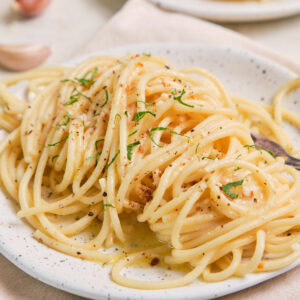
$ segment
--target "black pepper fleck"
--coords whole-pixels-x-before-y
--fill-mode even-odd
[[[155,265],[159,264],[160,261],[158,257],[154,257],[151,261],[150,264],[151,266],[155,266]]]

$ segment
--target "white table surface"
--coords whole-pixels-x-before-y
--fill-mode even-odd
[[[47,44],[51,46],[53,53],[46,63],[48,65],[58,64],[76,55],[93,36],[96,31],[118,11],[125,2],[125,0],[52,0],[52,2],[43,15],[33,19],[27,19],[19,16],[12,12],[10,8],[10,4],[13,0],[0,0],[0,44],[35,43]],[[296,60],[300,61],[300,15],[289,19],[251,24],[226,24],[225,26],[237,31],[277,50],[282,52],[287,55]],[[7,276],[0,276],[0,299],[29,299],[58,300],[81,299],[80,297],[74,296],[55,289],[39,282],[19,270],[4,258],[0,255],[0,267],[7,270]],[[0,68],[0,77],[8,76],[8,72]],[[10,279],[15,277],[15,281]],[[25,287],[30,286],[30,289]]]

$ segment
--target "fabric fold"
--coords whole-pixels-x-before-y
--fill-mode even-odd
[[[252,52],[270,59],[282,65],[299,74],[300,74],[300,62],[296,62],[280,53],[258,43],[240,34],[216,24],[189,16],[162,10],[148,2],[143,0],[131,0],[105,25],[99,30],[85,48],[80,52],[82,54],[124,45],[144,43],[165,42],[189,42],[243,49]]]

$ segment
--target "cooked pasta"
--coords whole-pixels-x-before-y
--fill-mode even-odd
[[[43,68],[21,74],[0,82],[0,101],[2,108],[0,124],[8,133],[0,144],[0,174],[2,189],[21,206],[17,217],[24,218],[35,230],[33,236],[42,243],[61,252],[86,260],[112,263],[112,279],[121,285],[141,289],[158,289],[184,286],[199,278],[208,282],[224,280],[233,276],[243,276],[252,272],[271,271],[282,268],[296,261],[300,255],[299,241],[300,209],[299,189],[300,177],[298,170],[285,164],[284,159],[254,145],[250,135],[250,130],[269,137],[282,145],[293,155],[298,155],[291,141],[281,127],[282,118],[299,127],[299,116],[282,108],[282,102],[289,92],[300,85],[299,79],[289,82],[276,95],[273,107],[259,105],[244,99],[231,97],[216,78],[205,70],[195,67],[178,70],[163,58],[148,54],[137,54],[119,58],[109,56],[93,57],[75,67]],[[144,260],[152,266],[162,264],[171,268],[187,264],[192,268],[181,278],[155,282],[139,280],[123,275],[124,268]],[[23,102],[10,92],[10,86],[27,81],[26,98]],[[141,227],[148,229],[144,235],[154,235],[151,243],[139,245],[138,232]],[[102,251],[118,245],[119,252]],[[128,239],[134,240],[137,247],[128,247]]]

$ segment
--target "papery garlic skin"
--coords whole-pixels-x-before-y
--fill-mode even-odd
[[[15,1],[12,6],[13,9],[19,13],[25,16],[30,17],[34,17],[40,15],[48,5],[49,4],[51,0],[15,0]]]
[[[1,66],[9,70],[16,71],[24,71],[36,67],[45,61],[51,53],[50,47],[42,45],[0,45],[0,66]]]

